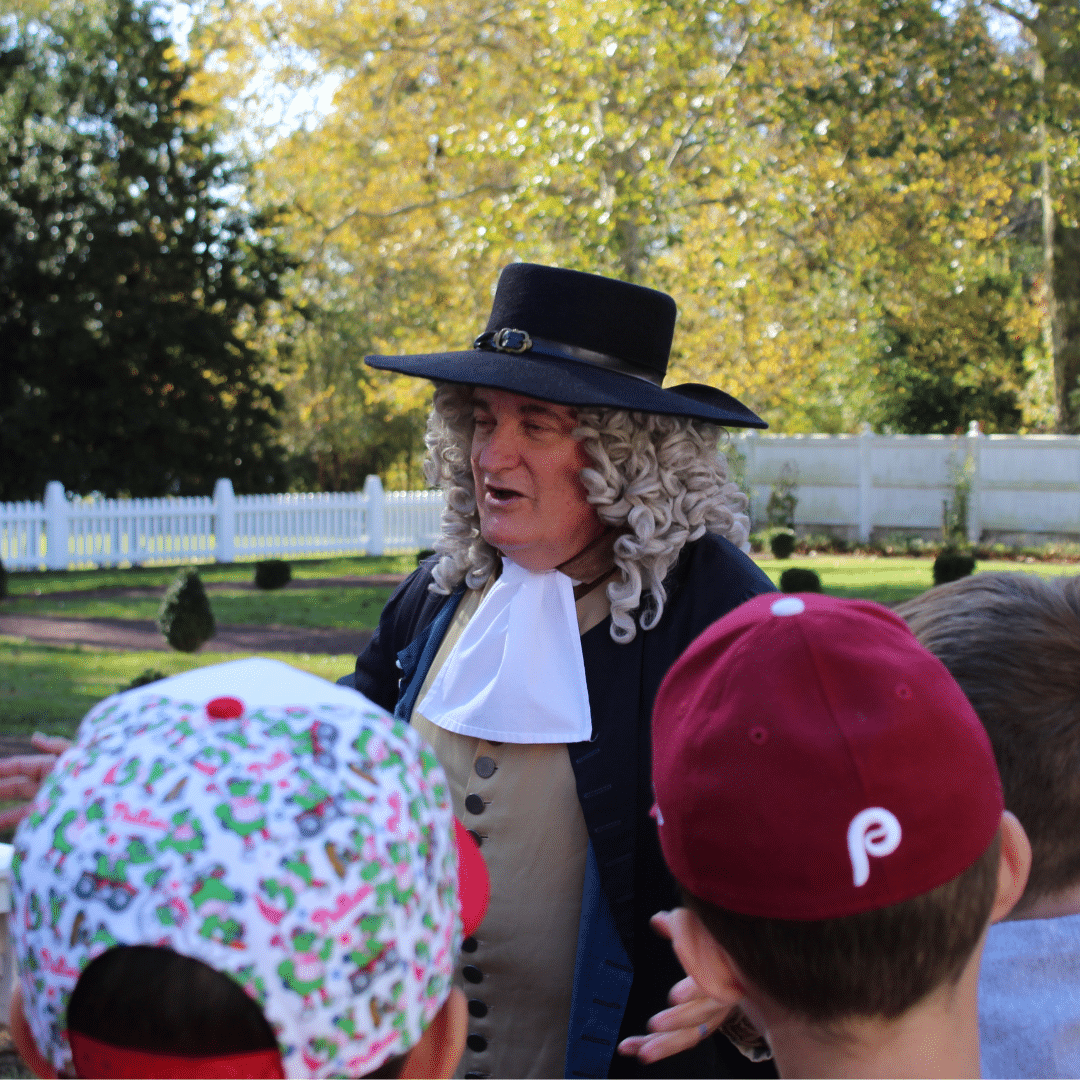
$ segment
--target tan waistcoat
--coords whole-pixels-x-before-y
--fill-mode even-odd
[[[563,1077],[563,1072],[588,838],[566,745],[494,743],[440,729],[414,710],[411,723],[433,748],[448,777],[455,815],[479,838],[492,883],[491,905],[482,925],[464,947],[457,978],[470,1002],[467,1046],[456,1077]],[[482,590],[469,590],[461,601],[417,699],[421,701],[493,581]],[[581,634],[606,619],[609,609],[605,588],[598,588],[576,602]]]

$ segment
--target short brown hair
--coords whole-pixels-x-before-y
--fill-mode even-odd
[[[715,906],[684,892],[684,900],[734,961],[742,975],[778,1005],[815,1024],[825,1024],[853,1017],[897,1018],[941,984],[957,981],[988,923],[997,890],[1000,832],[985,852],[963,874],[925,894],[882,909],[821,921],[779,920],[735,913]]]
[[[1080,654],[1080,577],[1045,579],[1025,573],[986,572],[935,588],[897,608],[921,643],[943,662],[965,693],[988,732],[1001,776],[1006,807],[1017,816],[1030,838],[1033,856],[1030,877],[1019,907],[1080,881]]]

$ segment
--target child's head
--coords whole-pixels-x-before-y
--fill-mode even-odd
[[[774,594],[753,599],[706,630],[674,665],[657,695],[653,721],[654,777],[661,845],[690,907],[729,957],[744,984],[787,1013],[821,1025],[856,1017],[895,1018],[964,970],[1000,904],[1016,899],[1007,889],[1001,898],[999,843],[1003,814],[1001,787],[989,742],[971,707],[939,661],[919,646],[901,619],[878,605],[811,594],[779,597]],[[1009,824],[1010,859],[1018,828]]]
[[[1080,576],[1047,580],[1023,573],[981,573],[932,590],[898,608],[923,646],[939,658],[960,685],[987,730],[1000,771],[1006,806],[1017,815],[1032,843],[1032,869],[1020,906],[1080,883],[1080,723]]]
[[[201,669],[112,697],[87,714],[75,745],[61,757],[15,837],[13,933],[23,1007],[34,1041],[52,1068],[89,1076],[253,1076],[391,1075],[447,1006],[463,926],[470,933],[482,915],[487,881],[478,854],[453,820],[445,776],[420,737],[355,693],[273,661],[247,660]],[[462,844],[462,887],[458,886],[458,844]]]

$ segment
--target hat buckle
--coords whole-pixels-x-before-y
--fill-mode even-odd
[[[516,354],[523,353],[532,349],[533,342],[528,332],[521,330],[509,328],[503,328],[494,332],[487,332],[478,336],[473,343],[473,349],[482,349],[489,348],[500,352]]]

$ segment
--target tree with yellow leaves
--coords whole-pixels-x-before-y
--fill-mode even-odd
[[[1031,148],[1020,126],[1024,86],[973,4],[946,16],[929,0],[725,0],[636,4],[626,0],[521,3],[445,0],[427,5],[391,0],[350,7],[304,0],[236,0],[203,13],[201,37],[236,103],[272,69],[278,88],[333,90],[331,106],[264,147],[253,199],[287,209],[290,244],[304,268],[293,285],[293,302],[310,316],[299,368],[281,378],[294,407],[294,431],[328,461],[355,437],[345,456],[359,463],[393,414],[418,430],[423,407],[413,391],[361,367],[363,352],[467,346],[482,325],[498,268],[517,258],[572,266],[667,288],[681,304],[671,376],[718,383],[788,430],[851,430],[866,418],[893,425],[921,422],[919,409],[881,410],[881,398],[908,385],[894,369],[901,341],[908,366],[922,364],[915,340],[939,343],[934,393],[965,378],[985,388],[933,421],[948,431],[970,418],[962,409],[998,402],[991,425],[1015,423],[1024,359],[1039,349],[1026,266],[1025,177],[1016,165]],[[249,102],[244,122],[256,130],[264,94]],[[985,365],[1005,334],[1011,360]],[[398,470],[411,471],[403,449],[386,444]]]

